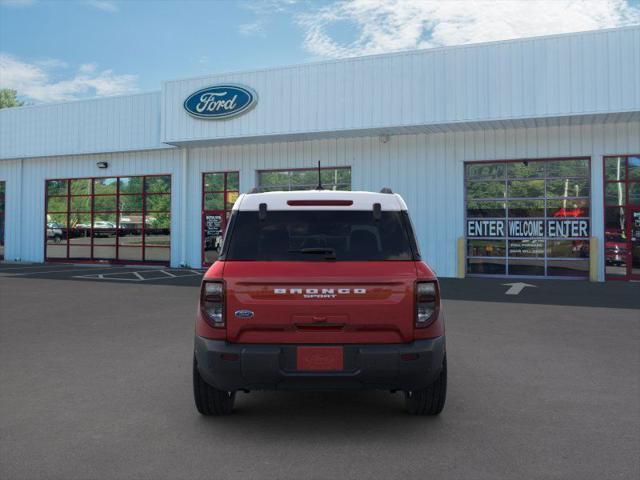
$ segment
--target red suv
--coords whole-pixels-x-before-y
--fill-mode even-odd
[[[382,193],[325,191],[321,190],[245,194],[239,197],[234,206],[218,260],[210,267],[203,280],[196,322],[193,379],[196,408],[203,415],[221,415],[231,413],[237,391],[266,390],[343,390],[378,389],[403,392],[409,413],[436,415],[443,410],[446,395],[447,375],[444,323],[437,277],[421,259],[405,203],[401,197],[385,189]]]

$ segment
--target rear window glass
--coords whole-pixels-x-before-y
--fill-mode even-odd
[[[374,219],[373,211],[316,211],[292,210],[288,211],[268,211],[265,220],[260,222],[257,211],[245,211],[235,212],[231,232],[226,236],[229,243],[225,258],[229,260],[287,261],[324,261],[328,259],[338,261],[409,260],[413,259],[409,235],[401,212],[391,211],[382,211],[379,219]]]

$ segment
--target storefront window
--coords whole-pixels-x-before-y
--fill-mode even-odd
[[[203,174],[202,247],[202,265],[210,265],[217,259],[232,207],[239,195],[239,172],[214,172]]]
[[[465,167],[466,226],[467,248],[467,273],[473,275],[555,276],[584,277],[588,276],[590,221],[590,196],[589,159],[571,159],[468,163]]]
[[[259,191],[275,191],[308,190],[315,189],[318,185],[318,170],[317,169],[275,170],[258,171],[258,187]],[[350,167],[338,167],[336,168],[322,168],[321,173],[322,187],[327,190],[351,190],[351,171]]]
[[[47,218],[45,230],[47,260],[81,260],[168,263],[170,259],[171,176],[152,176],[48,180],[46,186],[46,214]]]
[[[617,156],[604,158],[604,187],[605,209],[604,213],[605,241],[605,275],[608,280],[640,280],[640,156]]]

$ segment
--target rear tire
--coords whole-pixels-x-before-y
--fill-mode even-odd
[[[417,415],[437,415],[441,413],[445,405],[447,386],[447,363],[445,354],[442,367],[442,370],[437,379],[429,386],[425,390],[405,391],[405,407],[410,414]]]
[[[194,355],[193,364],[193,385],[195,405],[199,413],[207,416],[212,415],[216,416],[227,415],[231,413],[233,409],[236,393],[220,390],[206,383],[199,373],[197,366],[196,360]]]

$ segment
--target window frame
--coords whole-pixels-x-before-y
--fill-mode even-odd
[[[637,154],[617,154],[603,155],[602,162],[603,195],[602,199],[603,213],[603,248],[605,249],[603,257],[605,281],[623,281],[640,280],[640,275],[633,275],[631,265],[627,265],[625,275],[616,276],[607,274],[606,254],[606,233],[607,209],[623,209],[625,218],[625,233],[632,228],[630,220],[634,210],[640,209],[640,203],[631,205],[629,197],[631,183],[640,187],[640,175],[638,178],[630,179],[629,172],[629,160],[632,156],[640,158],[640,153]],[[606,178],[606,164],[608,159],[624,157],[625,173],[623,180],[611,180]],[[625,189],[623,205],[611,205],[607,204],[606,192],[608,184],[623,184]],[[632,239],[627,235],[627,247],[632,246]],[[632,261],[631,256],[631,251],[628,247],[628,261]]]
[[[289,175],[287,190],[266,190],[261,187],[260,182],[260,177],[262,173],[293,172],[310,171],[317,172],[319,167],[300,167],[298,168],[266,169],[256,170],[256,188],[258,192],[275,191],[292,191],[291,186],[291,179]],[[351,191],[352,185],[352,166],[321,166],[319,171],[336,170],[349,170],[349,181],[348,190],[335,189],[337,191]],[[342,185],[341,183],[337,184],[330,184],[333,185]],[[283,185],[277,185],[274,187],[280,187]],[[322,185],[328,190],[324,184]],[[308,190],[314,189],[312,187]]]
[[[205,229],[206,217],[208,213],[220,214],[222,219],[222,234],[223,238],[229,223],[229,218],[232,211],[232,206],[228,207],[227,197],[229,193],[236,193],[240,195],[240,170],[226,170],[224,171],[205,171],[201,173],[201,263],[202,267],[208,267],[213,264],[206,261],[206,246]],[[210,193],[222,193],[223,197],[223,209],[205,209],[205,202],[206,194]],[[206,176],[214,174],[224,174],[223,190],[206,190]],[[237,174],[238,178],[238,189],[228,189],[228,178],[230,174]]]
[[[587,219],[589,223],[589,236],[593,230],[592,176],[591,172],[592,160],[591,156],[571,156],[566,157],[528,158],[497,160],[467,161],[463,165],[463,188],[464,192],[463,205],[464,210],[465,268],[465,276],[474,277],[519,278],[580,279],[589,278],[588,268],[584,275],[549,275],[549,263],[563,261],[579,263],[589,261],[589,257],[585,258],[577,257],[553,257],[548,254],[548,243],[558,240],[577,241],[588,241],[590,238],[551,238],[546,235],[542,237],[516,238],[509,237],[508,232],[502,237],[467,237],[467,224],[469,219],[496,220],[503,220],[507,226],[509,219],[537,219],[546,222],[554,217],[549,216],[549,202],[558,200],[577,201],[586,201],[589,208],[589,215],[571,218]],[[548,197],[547,184],[549,180],[560,179],[586,179],[589,187],[589,196]],[[514,181],[529,181],[542,180],[544,184],[543,197],[509,197],[509,182]],[[562,177],[555,175],[549,175],[548,166],[551,162],[571,161],[569,160],[581,160],[587,162],[586,175],[573,175]],[[494,197],[468,197],[467,184],[477,182],[504,182],[504,196],[500,198]],[[469,240],[504,241],[505,245],[505,251],[503,256],[487,256],[469,255]],[[509,203],[515,201],[544,201],[544,217],[509,216]],[[469,202],[493,202],[504,203],[504,217],[468,217],[468,206]],[[509,256],[510,242],[523,240],[543,240],[544,256]],[[500,164],[504,165],[504,174],[499,177],[469,179],[467,173],[467,165]],[[543,260],[544,275],[515,275],[510,273],[509,264],[510,259],[515,262],[524,261],[538,261]],[[509,175],[509,164],[520,163],[525,162],[538,162],[544,164],[543,176],[522,177]],[[478,262],[484,259],[504,262],[504,273],[497,274],[483,273],[469,273],[469,260]]]
[[[158,174],[94,176],[84,177],[58,178],[48,178],[44,180],[45,197],[44,214],[43,258],[48,262],[67,263],[71,261],[78,263],[142,264],[151,265],[169,265],[171,256],[172,232],[171,226],[173,178],[170,173],[160,173]],[[115,258],[106,258],[96,257],[94,253],[95,245],[94,225],[96,221],[96,215],[115,215],[114,243],[103,246],[115,246]],[[66,257],[47,257],[48,239],[47,235],[49,214],[66,215],[66,224],[64,228],[66,236]],[[147,245],[146,236],[147,231],[159,229],[147,227],[146,220],[149,213],[155,213],[168,214],[170,220],[169,229],[169,245]],[[140,234],[141,244],[134,247],[120,245],[120,219],[122,214],[140,214],[141,220]],[[90,217],[90,226],[88,230],[90,241],[88,245],[72,244],[69,234],[71,229],[70,219],[73,212]],[[147,178],[169,177],[169,191],[148,193],[146,186]],[[142,178],[142,187],[140,193],[120,193],[121,178]],[[147,210],[146,200],[148,196],[157,196],[170,197],[169,210]],[[140,211],[121,210],[121,204],[120,200],[122,196],[142,196],[142,205]],[[115,179],[115,193],[95,193],[95,181],[105,179]],[[115,210],[95,210],[95,197],[115,197]],[[90,194],[71,194],[71,181],[90,180]],[[82,211],[72,212],[71,207],[71,200],[78,197],[86,197],[90,199],[90,207],[88,211]],[[67,198],[67,207],[66,212],[49,212],[49,198]],[[169,260],[147,260],[147,249],[164,249],[169,251]],[[49,182],[62,181],[66,182],[66,193],[49,195],[48,190]],[[77,246],[89,247],[89,258],[73,258],[70,254],[72,246]],[[121,259],[120,248],[130,251],[137,248],[141,251],[140,260]]]

